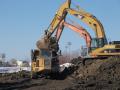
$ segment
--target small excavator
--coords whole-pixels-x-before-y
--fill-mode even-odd
[[[63,19],[65,19],[65,18],[67,14],[67,11],[66,13],[65,9],[70,8],[71,0],[65,0],[67,1],[63,4],[61,6],[57,12],[56,13],[52,21],[47,30],[45,30],[45,34],[44,34],[43,38],[42,38],[36,43],[37,49],[33,50],[31,50],[31,58],[32,62],[31,67],[32,74],[31,72],[32,76],[31,74],[32,77],[40,75],[42,76],[43,75],[47,76],[49,74],[53,74],[51,73],[55,74],[59,73],[59,62],[58,57],[59,51],[59,47],[57,39],[53,36],[52,36],[58,26]]]

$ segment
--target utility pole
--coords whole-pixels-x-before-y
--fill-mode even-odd
[[[66,60],[68,63],[68,56],[67,58],[68,53],[67,52],[68,46],[67,45],[65,46],[66,52]]]
[[[69,47],[69,62],[71,59],[71,47],[72,43],[70,42],[67,43]]]

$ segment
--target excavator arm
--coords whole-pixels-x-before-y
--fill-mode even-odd
[[[57,40],[58,42],[63,31],[64,27],[67,27],[76,32],[80,34],[80,36],[84,38],[86,41],[87,47],[90,48],[91,44],[91,37],[89,33],[82,27],[81,26],[77,27],[68,23],[63,20],[60,24],[57,30],[56,35]]]
[[[44,38],[47,43],[49,41],[46,41],[51,39],[49,39],[55,31],[58,26],[62,20],[63,20],[67,17],[66,16],[68,12],[69,14],[74,16],[78,18],[88,25],[89,26],[94,30],[96,34],[96,38],[92,39],[92,46],[95,47],[103,47],[106,43],[107,45],[107,40],[105,34],[104,29],[102,25],[98,19],[94,16],[84,11],[78,11],[70,8],[71,0],[67,0],[59,9],[56,14],[47,30],[45,34],[45,37]],[[39,46],[40,46],[39,40],[37,43],[37,47],[40,48]]]
[[[49,38],[54,32],[61,21],[66,17],[67,13],[65,10],[69,8],[70,8],[71,0],[66,0],[66,2],[60,6],[59,10],[56,12],[56,14],[53,19],[50,25],[47,30],[47,34]]]
[[[42,48],[47,49],[51,49],[48,47],[52,47],[51,41],[53,44],[53,41],[55,45],[56,43],[56,41],[54,37],[52,37],[52,35],[55,31],[57,27],[62,20],[66,18],[67,13],[66,9],[70,8],[71,0],[66,0],[66,2],[60,6],[60,7],[56,13],[56,14],[53,19],[47,30],[46,29],[44,37],[40,40],[37,41],[36,45],[38,49]],[[58,45],[57,46],[58,48]]]
[[[89,26],[94,30],[96,34],[96,39],[98,40],[96,40],[98,45],[96,46],[100,47],[105,46],[103,45],[107,44],[107,40],[105,34],[103,26],[99,20],[94,16],[91,14],[84,11],[78,11],[70,8],[66,10],[69,14],[74,16],[78,18]]]

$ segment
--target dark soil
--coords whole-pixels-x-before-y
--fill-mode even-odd
[[[75,83],[74,85],[70,87],[65,89],[66,90],[120,90],[120,58],[113,58],[113,57],[106,59],[102,60],[98,59],[94,60],[87,60],[84,66],[82,63],[78,64],[79,67],[77,71],[74,72],[74,74],[72,74],[72,76],[74,79],[74,83]]]
[[[79,57],[71,61],[75,64],[75,68],[69,69],[65,71],[62,75],[58,76],[58,78],[54,79],[53,78],[49,79],[41,78],[35,79],[31,79],[27,77],[22,78],[18,78],[11,80],[7,79],[2,80],[1,78],[0,83],[0,90],[120,90],[120,58],[112,58],[102,60],[98,59],[94,60],[87,60],[84,65]]]

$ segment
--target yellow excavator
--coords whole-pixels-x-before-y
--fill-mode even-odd
[[[92,40],[91,44],[89,44],[90,49],[87,56],[95,58],[95,57],[112,56],[120,56],[120,42],[118,41],[114,41],[110,43],[107,42],[107,39],[105,34],[104,29],[102,25],[98,19],[94,16],[89,13],[84,11],[76,10],[70,8],[71,0],[66,0],[66,2],[60,6],[60,7],[56,14],[47,30],[45,30],[45,32],[44,37],[40,39],[37,43],[37,49],[31,51],[32,67],[31,65],[32,75],[37,74],[44,74],[44,75],[52,73],[59,73],[60,70],[58,56],[59,58],[59,48],[58,41],[60,40],[55,37],[57,36],[52,36],[53,34],[59,26],[60,24],[64,24],[62,28],[61,31],[64,27],[64,25],[66,25],[68,24],[62,21],[65,20],[65,19],[68,13],[78,18],[89,26],[95,31],[96,35],[96,37],[91,39]],[[59,36],[61,34],[58,34],[58,38]],[[87,45],[89,43],[88,41]]]
[[[96,37],[94,38],[92,38],[91,47],[87,49],[86,50],[89,50],[87,51],[86,51],[87,53],[86,54],[88,55],[84,55],[84,58],[88,58],[86,57],[93,58],[99,58],[103,57],[116,56],[120,56],[120,41],[113,41],[109,43],[108,43],[105,33],[104,28],[100,21],[93,15],[89,13],[84,11],[85,10],[76,10],[69,8],[65,10],[69,13],[69,14],[74,16],[76,17],[85,23],[91,28],[95,31]],[[83,48],[83,52],[85,52],[85,51],[85,49]]]
[[[36,75],[40,75],[44,74],[44,75],[52,73],[58,73],[59,71],[59,62],[58,57],[59,47],[58,42],[54,36],[52,36],[58,26],[63,19],[65,19],[65,18],[67,14],[67,11],[66,13],[65,9],[70,8],[71,0],[66,0],[66,2],[60,6],[59,10],[56,12],[55,16],[52,21],[47,30],[45,30],[45,33],[43,38],[41,38],[38,42],[37,40],[36,46],[37,44],[37,49],[33,50],[31,50],[31,57],[32,63],[31,67],[32,73],[32,77],[34,77]]]
[[[91,38],[89,34],[86,30],[81,27],[76,27],[72,25],[65,22],[64,21],[66,17],[67,14],[66,9],[70,8],[70,6],[71,0],[67,0],[59,9],[56,14],[50,25],[46,31],[45,29],[45,32],[44,37],[39,40],[36,45],[37,45],[37,49],[31,51],[32,66],[31,67],[32,73],[32,77],[33,77],[37,75],[55,74],[59,73],[60,70],[58,56],[60,55],[58,54],[59,48],[58,41],[59,41],[62,31],[63,26],[65,26],[73,30],[73,31],[77,32],[82,36],[83,36],[86,41],[88,47],[90,47],[91,42]],[[52,36],[56,30],[57,28],[57,32],[55,36]]]

